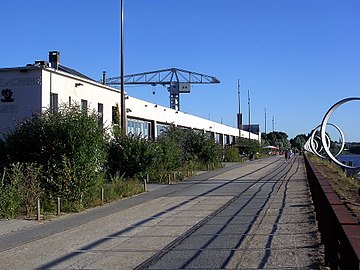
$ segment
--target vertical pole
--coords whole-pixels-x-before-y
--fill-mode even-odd
[[[265,142],[267,138],[267,118],[266,107],[265,109]]]
[[[106,71],[103,71],[103,83],[102,81],[103,85],[106,85]]]
[[[147,192],[148,191],[146,179],[144,179],[144,192]]]
[[[238,78],[238,122],[239,134],[239,138],[241,138],[241,131],[242,127],[241,122],[241,103],[240,88],[240,81]]]
[[[125,106],[125,100],[124,79],[124,21],[123,23],[124,17],[124,0],[121,0],[120,13],[120,19],[121,39],[121,62],[120,66],[121,80],[121,98],[120,102],[121,110],[121,129],[122,135],[126,135],[126,118],[125,111],[126,113]]]
[[[272,130],[274,133],[274,116],[272,116]]]
[[[250,90],[248,90],[248,120],[249,124],[248,129],[249,136],[249,140],[251,139],[250,134],[250,129],[251,119],[250,112],[251,114],[250,105]]]
[[[60,197],[57,197],[57,215],[60,215],[61,211],[61,202]]]
[[[37,201],[37,220],[40,221],[41,220],[40,205],[40,198],[38,198]]]
[[[104,200],[104,189],[102,186],[101,191],[101,201],[103,204]]]

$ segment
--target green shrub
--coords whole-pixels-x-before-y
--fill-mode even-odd
[[[221,147],[212,139],[201,133],[171,127],[154,142],[144,139],[139,136],[123,136],[118,127],[114,125],[112,139],[108,142],[104,129],[98,125],[98,116],[96,112],[84,111],[77,105],[69,107],[62,104],[58,112],[54,113],[48,111],[35,115],[19,124],[14,131],[8,132],[0,142],[0,169],[13,165],[10,172],[2,177],[1,188],[0,216],[11,217],[19,212],[20,206],[24,207],[25,212],[29,214],[34,208],[37,196],[41,196],[42,210],[55,212],[57,196],[61,198],[62,211],[78,211],[84,208],[98,204],[100,199],[101,187],[105,187],[105,197],[109,200],[133,195],[143,191],[143,180],[148,175],[159,181],[165,181],[170,173],[177,171],[195,170],[206,168],[208,164],[217,165],[221,159]],[[182,176],[178,174],[175,180],[182,180]]]
[[[246,155],[254,154],[252,155],[254,155],[262,150],[260,144],[257,140],[250,140],[246,138],[239,138],[238,143],[240,152],[241,152]]]
[[[229,146],[225,148],[224,155],[224,160],[227,162],[239,162],[241,161],[240,158],[238,147],[234,146]]]
[[[2,176],[0,184],[0,217],[3,218],[7,218],[7,219],[16,217],[19,211],[21,203],[20,198],[18,193],[17,184],[15,181],[8,180],[5,178],[9,177],[5,168]]]
[[[165,138],[168,140],[172,141],[172,149],[176,154],[181,156],[177,165],[181,165],[181,167],[187,167],[191,166],[194,170],[199,165],[201,167],[206,166],[210,163],[219,163],[221,159],[222,153],[222,149],[220,145],[216,143],[213,139],[201,132],[197,132],[192,130],[184,130],[179,128],[173,127],[169,127],[160,137],[159,141],[161,142]]]
[[[185,133],[184,147],[185,157],[185,161],[198,161],[204,164],[215,163],[219,163],[221,159],[221,146],[218,144],[211,138],[202,133],[198,133],[191,130],[186,132]]]
[[[85,194],[92,193],[93,187],[101,185],[97,175],[103,168],[106,155],[106,137],[103,128],[98,126],[98,115],[94,112],[84,111],[77,105],[69,107],[63,104],[57,113],[52,113],[49,111],[34,116],[19,124],[13,132],[10,132],[5,135],[5,149],[8,157],[7,164],[20,162],[27,163],[36,163],[42,166],[42,171],[43,175],[40,188],[44,189],[51,200],[59,196],[77,204],[82,207]]]
[[[127,178],[131,178],[136,177],[144,178],[147,173],[151,172],[155,163],[156,153],[155,147],[154,143],[139,136],[131,135],[123,136],[116,134],[110,142],[108,149],[107,168],[110,176],[121,175]]]
[[[151,178],[155,178],[162,182],[167,181],[168,174],[178,169],[182,166],[182,157],[183,151],[180,146],[178,142],[174,137],[164,135],[159,137],[156,143],[156,158],[154,167]]]
[[[25,210],[26,215],[30,217],[30,214],[35,208],[37,204],[37,199],[41,197],[42,193],[42,190],[40,186],[42,174],[41,167],[34,163],[16,163],[11,166],[10,171],[11,178],[11,182],[17,184],[17,191],[21,201],[21,204]]]

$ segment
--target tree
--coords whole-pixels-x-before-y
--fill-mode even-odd
[[[300,151],[301,150],[302,150],[305,144],[308,139],[308,136],[304,134],[298,134],[300,135],[296,135],[294,138],[290,139],[290,143],[292,148],[295,148]]]
[[[290,148],[290,143],[288,140],[288,136],[286,133],[282,132],[271,132],[267,134],[267,140],[271,146],[274,146],[279,147],[280,150],[284,150],[288,148]]]
[[[269,144],[267,137],[267,134],[264,132],[261,133],[261,139],[263,147],[264,146],[268,146]]]
[[[258,141],[256,140],[250,140],[246,138],[239,138],[238,141],[238,146],[241,153],[248,155],[255,154],[261,151],[261,147]]]

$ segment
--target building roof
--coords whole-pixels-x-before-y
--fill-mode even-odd
[[[75,76],[83,78],[89,80],[96,82],[96,81],[89,77],[75,70],[62,65],[59,65],[58,68],[58,70],[68,73]]]

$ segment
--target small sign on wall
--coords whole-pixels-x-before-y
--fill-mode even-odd
[[[5,88],[7,89],[2,89],[1,94],[2,96],[0,100],[0,113],[15,113],[18,111],[17,106],[18,105],[13,104],[14,100],[15,100],[13,96],[14,93],[13,92],[10,88]]]
[[[13,94],[14,93],[10,90],[12,89],[3,89],[1,93],[3,97],[1,100],[1,102],[7,103],[8,102],[13,102],[14,100],[14,98],[12,98]]]

